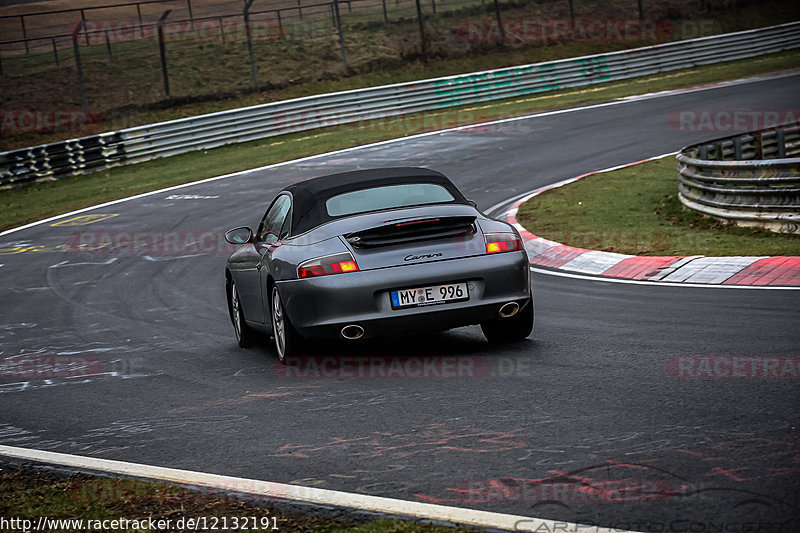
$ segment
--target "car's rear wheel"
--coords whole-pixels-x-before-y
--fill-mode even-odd
[[[288,357],[293,357],[298,355],[302,346],[302,339],[297,333],[291,323],[287,315],[278,291],[277,286],[273,286],[271,292],[271,314],[273,334],[277,356],[279,361],[285,364]]]
[[[525,306],[518,313],[511,317],[507,318],[500,318],[488,321],[481,324],[481,328],[488,341],[494,343],[501,343],[516,342],[524,340],[532,333],[534,321],[534,316],[533,299],[531,298]]]
[[[252,345],[256,334],[247,326],[242,309],[237,288],[235,282],[231,281],[230,288],[230,313],[234,328],[236,338],[238,345],[242,348],[247,348]]]

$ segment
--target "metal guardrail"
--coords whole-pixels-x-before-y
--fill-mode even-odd
[[[299,98],[126,129],[121,131],[0,153],[0,188],[9,188],[178,154],[289,133],[412,113],[441,110],[449,107],[521,96],[535,93],[624,79],[666,71],[751,57],[800,47],[800,22],[616,52],[426,80]]]
[[[678,155],[679,199],[685,206],[709,216],[720,218],[746,226],[762,226],[777,232],[800,233],[800,122],[796,122],[686,147]]]

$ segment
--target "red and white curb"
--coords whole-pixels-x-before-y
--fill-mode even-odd
[[[516,216],[520,205],[545,191],[565,185],[591,175],[608,172],[673,155],[671,153],[584,174],[539,189],[514,202],[502,217],[517,228],[524,240],[531,264],[570,272],[636,280],[698,284],[756,286],[800,286],[800,256],[743,256],[721,257],[691,256],[638,256],[584,249],[569,246],[534,235],[518,223]]]
[[[0,455],[18,460],[57,465],[82,471],[88,470],[178,484],[208,491],[212,494],[231,493],[264,497],[274,500],[295,501],[329,507],[334,506],[422,520],[432,520],[457,524],[513,531],[577,533],[629,533],[622,530],[492,512],[359,494],[309,487],[227,476],[75,455],[0,445]]]

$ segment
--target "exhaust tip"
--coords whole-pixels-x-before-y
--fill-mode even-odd
[[[364,334],[364,330],[361,326],[357,325],[348,325],[343,327],[341,331],[341,335],[344,339],[349,340],[356,340],[361,338]]]
[[[502,318],[510,318],[516,315],[520,308],[519,304],[516,302],[508,302],[502,306],[499,310],[499,316]]]

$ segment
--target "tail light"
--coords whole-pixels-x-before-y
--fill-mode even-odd
[[[523,249],[523,244],[521,239],[516,233],[485,233],[486,253],[489,254],[516,251]]]
[[[358,266],[352,255],[348,251],[343,253],[326,256],[305,261],[298,266],[298,278],[305,278],[322,276],[341,273],[354,272],[359,270]]]

